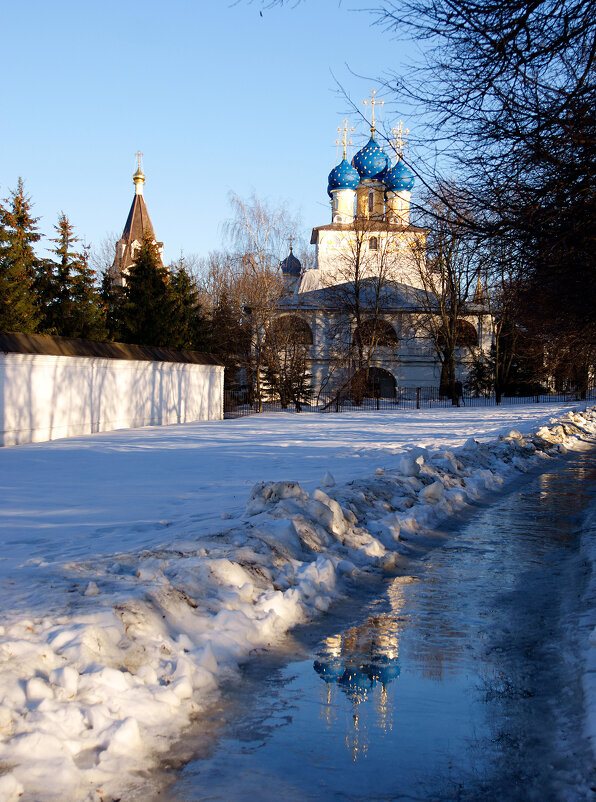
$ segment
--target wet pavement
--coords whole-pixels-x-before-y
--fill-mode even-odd
[[[405,575],[372,583],[315,625],[302,628],[289,637],[283,654],[268,655],[248,663],[207,718],[207,733],[195,740],[195,755],[178,774],[175,784],[160,798],[171,800],[474,800],[596,800],[594,759],[583,733],[580,649],[589,634],[578,627],[588,567],[580,547],[584,514],[596,501],[596,451],[562,459],[547,473],[526,477],[492,502],[437,533],[426,554],[410,563]]]

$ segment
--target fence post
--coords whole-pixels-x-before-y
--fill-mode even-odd
[[[417,387],[416,394],[416,409],[420,409],[421,389],[420,387]]]
[[[536,403],[540,403],[540,397],[538,393],[536,396]]]

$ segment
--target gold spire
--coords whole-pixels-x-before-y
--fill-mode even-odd
[[[370,104],[372,110],[371,121],[371,136],[375,137],[373,136],[376,130],[375,123],[375,106],[378,105],[382,106],[386,102],[383,100],[378,100],[376,97],[376,91],[374,88],[371,92],[371,100],[363,100],[363,105],[367,105]]]
[[[142,161],[143,153],[139,151],[135,154],[137,161],[137,169],[133,176],[133,181],[135,185],[135,192],[138,196],[143,194],[143,185],[145,181],[145,176],[143,172],[142,165]]]
[[[391,143],[398,160],[403,156],[406,144],[406,136],[410,133],[409,129],[403,127],[403,121],[400,120],[397,127],[390,130],[393,135],[393,139]]]
[[[348,120],[344,118],[344,123],[343,130],[340,126],[336,129],[342,138],[336,140],[336,145],[342,145],[343,149],[343,159],[346,159],[348,145],[353,145],[351,138],[348,142],[348,135],[354,132],[354,128],[352,127],[348,128]]]

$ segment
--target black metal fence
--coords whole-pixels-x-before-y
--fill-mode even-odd
[[[282,405],[281,401],[268,399],[259,402],[244,390],[226,390],[224,394],[224,418],[235,418],[265,412],[297,411],[329,413],[408,409],[431,409],[453,407],[451,398],[441,393],[438,388],[420,387],[397,388],[395,397],[365,397],[356,400],[348,395],[321,393],[308,403],[302,403],[299,411],[293,403]],[[556,393],[543,393],[526,396],[503,396],[500,403],[505,406],[535,403],[556,403],[588,401],[596,401],[596,388],[592,387],[584,392],[575,391]],[[458,400],[461,407],[487,407],[496,405],[496,398],[493,394],[489,396],[475,395],[464,389]]]

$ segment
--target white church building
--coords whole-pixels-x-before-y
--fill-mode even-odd
[[[331,393],[348,392],[357,375],[365,373],[366,394],[393,398],[398,388],[437,388],[444,384],[444,371],[436,348],[436,315],[432,314],[432,298],[424,287],[426,230],[410,223],[410,200],[415,178],[403,161],[403,128],[396,132],[394,164],[375,138],[374,99],[370,141],[352,157],[351,164],[347,159],[347,121],[343,130],[343,159],[328,175],[328,194],[331,200],[331,222],[312,229],[311,243],[317,251],[314,266],[304,271],[292,251],[280,265],[284,290],[278,315],[308,349],[308,367],[315,395],[322,390]],[[492,336],[491,322],[480,285],[458,322],[458,344],[456,351],[456,379],[464,384],[474,357],[490,351]],[[431,336],[432,322],[435,326],[435,337]]]

